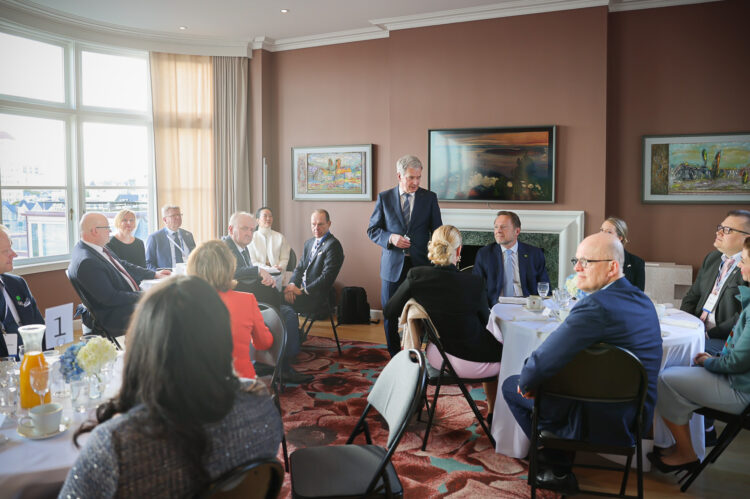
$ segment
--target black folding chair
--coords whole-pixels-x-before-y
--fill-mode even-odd
[[[290,248],[290,253],[287,266],[285,270],[291,272],[293,272],[296,266],[297,260],[296,254],[295,254],[294,250]]]
[[[278,348],[271,347],[276,350],[274,371],[271,379],[270,386],[273,400],[280,415],[282,414],[280,402],[280,394],[283,390],[282,378],[282,374],[287,341],[287,333],[283,323],[277,312],[267,304],[259,303],[264,320],[264,322],[275,338],[282,338]],[[282,445],[285,471],[289,471],[289,465],[287,447],[285,432],[282,427]],[[267,352],[260,351],[256,351],[256,360]]]
[[[307,339],[310,329],[315,321],[329,318],[334,335],[339,355],[342,355],[342,352],[334,318],[336,314],[336,303],[337,301],[335,288],[331,287],[328,294],[328,298],[324,304],[325,309],[299,313],[305,319],[301,327],[303,336],[300,342],[301,344]]]
[[[410,418],[421,404],[426,378],[424,353],[417,350],[403,350],[392,358],[380,374],[367,398],[368,403],[345,445],[309,447],[297,450],[290,456],[292,496],[296,498],[317,497],[390,497],[403,495],[403,487],[391,462],[391,458],[407,428]],[[373,406],[387,422],[389,431],[386,447],[373,445],[366,417]],[[359,433],[364,433],[368,445],[353,445],[353,441]]]
[[[436,369],[427,362],[427,384],[436,387],[431,408],[426,395],[424,399],[428,415],[428,419],[422,446],[422,451],[426,450],[426,446],[436,410],[440,387],[444,385],[458,385],[462,393],[494,448],[496,443],[492,436],[488,423],[481,413],[466,387],[466,383],[487,382],[497,381],[497,376],[481,378],[461,378],[456,373],[446,354],[438,333],[431,320],[427,319],[421,319],[424,337],[437,348],[443,360],[440,369]]]
[[[122,349],[115,336],[105,329],[97,319],[90,304],[91,303],[87,294],[83,289],[78,279],[71,276],[69,270],[66,269],[65,273],[78,296],[81,300],[83,305],[86,309],[92,324],[92,334],[96,334],[105,337],[115,345],[118,350]]]
[[[748,405],[741,414],[737,415],[706,407],[698,409],[694,412],[726,423],[726,426],[719,437],[716,444],[710,453],[690,475],[682,486],[680,491],[685,492],[693,482],[710,463],[714,463],[739,433],[743,429],[750,430],[750,405]]]
[[[210,483],[202,493],[198,494],[197,498],[238,499],[273,499],[278,498],[283,481],[284,472],[280,463],[275,458],[252,461],[239,466],[225,473]]]
[[[528,481],[531,487],[531,497],[535,498],[538,467],[538,452],[539,448],[612,454],[626,456],[625,467],[598,465],[576,465],[590,468],[623,471],[623,477],[619,494],[581,489],[582,493],[611,497],[636,497],[625,495],[633,454],[636,453],[637,473],[637,498],[643,498],[643,463],[642,448],[643,408],[648,386],[647,374],[640,360],[628,350],[608,344],[600,343],[580,352],[560,371],[540,385],[536,393],[533,412]],[[586,402],[631,404],[636,410],[630,429],[636,440],[632,445],[617,445],[601,444],[580,440],[563,439],[544,431],[540,434],[538,426],[540,405],[544,399],[550,397]]]

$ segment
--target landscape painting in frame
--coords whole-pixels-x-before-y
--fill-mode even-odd
[[[372,201],[372,144],[365,145],[302,147],[292,147],[293,200]]]
[[[750,133],[732,133],[730,134],[663,136],[643,136],[643,202],[658,203],[750,203]]]
[[[440,200],[454,201],[539,203],[553,203],[555,199],[555,158],[556,126],[537,126],[533,127],[491,128],[429,130],[429,184]]]

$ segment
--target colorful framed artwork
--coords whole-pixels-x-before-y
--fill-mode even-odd
[[[293,200],[359,201],[372,201],[372,143],[363,145],[303,147],[292,147]]]
[[[750,203],[750,133],[726,133],[709,135],[643,136],[643,194],[642,199],[644,203],[704,203],[725,204]]]
[[[520,203],[555,203],[556,126],[535,126],[531,127],[515,127],[429,130],[429,188],[437,194],[439,200],[454,201]]]

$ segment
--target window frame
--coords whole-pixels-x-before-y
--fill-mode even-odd
[[[78,221],[85,211],[86,188],[84,181],[83,146],[83,124],[87,122],[126,125],[146,126],[148,186],[107,186],[108,189],[146,189],[148,197],[147,209],[149,221],[148,232],[153,232],[158,225],[156,199],[156,183],[149,52],[81,41],[0,22],[0,32],[62,47],[63,57],[64,103],[9,95],[0,93],[0,113],[37,118],[56,119],[63,121],[65,134],[65,186],[31,185],[0,187],[0,199],[2,199],[2,191],[28,188],[65,190],[68,245],[67,253],[50,256],[27,258],[15,262],[13,272],[20,275],[67,268],[73,247],[79,239]],[[82,101],[82,52],[90,52],[144,59],[146,66],[147,108],[145,112],[96,106],[83,106]]]

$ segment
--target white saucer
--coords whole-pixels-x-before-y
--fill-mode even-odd
[[[21,436],[33,440],[40,440],[54,437],[65,432],[71,424],[71,418],[63,417],[58,429],[54,432],[45,434],[39,433],[37,429],[33,426],[17,425],[17,433]]]
[[[523,305],[523,308],[528,311],[534,313],[542,313],[545,309],[545,307],[542,307],[538,309],[534,309],[530,308],[526,305]]]

